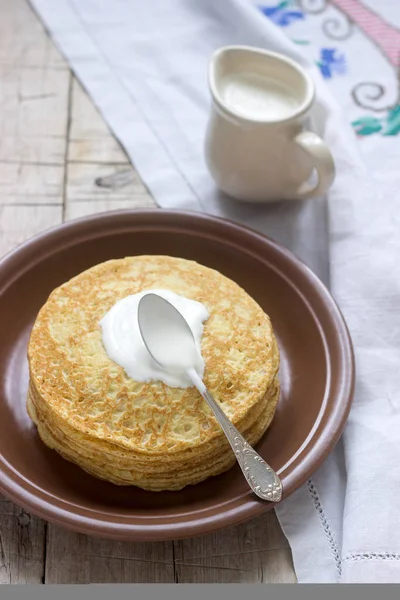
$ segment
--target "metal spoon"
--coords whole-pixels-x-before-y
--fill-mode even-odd
[[[139,329],[144,343],[153,360],[166,371],[182,374],[186,373],[214,413],[234,452],[237,460],[250,487],[259,498],[274,502],[280,502],[282,495],[282,484],[278,476],[272,469],[247,442],[227,417],[207,389],[194,367],[198,359],[198,352],[192,332],[187,322],[177,309],[169,302],[156,294],[149,293],[141,298],[138,307],[138,319]]]

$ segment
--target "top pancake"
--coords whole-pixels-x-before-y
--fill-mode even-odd
[[[163,256],[139,256],[105,262],[86,271],[54,290],[40,311],[30,337],[28,352],[31,379],[42,402],[53,415],[83,436],[89,436],[92,440],[105,441],[140,454],[157,455],[179,453],[186,450],[199,451],[216,437],[224,435],[216,420],[196,389],[170,388],[161,382],[139,383],[129,378],[121,367],[110,360],[103,347],[99,322],[115,302],[128,295],[151,289],[166,289],[203,303],[211,316],[205,323],[201,347],[206,366],[204,380],[209,389],[234,424],[242,420],[250,409],[263,398],[274,381],[279,365],[279,355],[269,317],[247,293],[236,284],[216,271],[187,260]]]

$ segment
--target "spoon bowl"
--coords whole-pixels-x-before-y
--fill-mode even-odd
[[[171,303],[155,293],[148,293],[141,298],[138,305],[138,325],[144,343],[153,360],[164,370],[176,373],[185,373],[197,364],[199,355],[193,334],[187,322],[181,314]]]

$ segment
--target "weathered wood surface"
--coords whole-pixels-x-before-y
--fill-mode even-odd
[[[153,207],[154,203],[117,142],[58,52],[25,0],[0,0],[0,255],[37,233],[66,220],[104,211],[136,207]],[[0,498],[0,583],[180,582],[295,582],[290,550],[273,511],[246,524],[194,539],[164,543],[122,543],[98,539],[66,531],[30,515],[4,498]],[[120,172],[131,171],[131,181],[124,187],[114,190],[99,187],[94,180]]]

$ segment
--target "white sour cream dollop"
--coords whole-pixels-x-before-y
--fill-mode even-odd
[[[149,292],[157,294],[174,305],[186,320],[193,333],[199,353],[199,363],[196,367],[197,374],[202,378],[204,374],[204,360],[201,355],[201,340],[203,332],[203,324],[209,317],[208,311],[202,303],[186,298],[168,290],[146,290],[137,294],[128,296],[118,301],[108,312],[100,322],[103,344],[108,357],[123,368],[128,376],[138,382],[161,381],[171,387],[187,388],[193,385],[187,376],[168,373],[159,367],[150,356],[141,337],[137,317],[138,305],[141,298]]]

